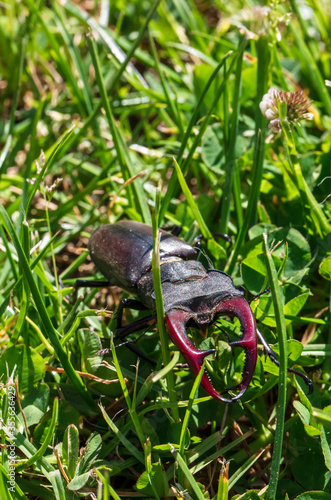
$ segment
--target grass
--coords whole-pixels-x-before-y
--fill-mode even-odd
[[[331,158],[330,35],[331,5],[312,0],[275,2],[265,11],[255,1],[211,2],[184,0],[91,2],[11,0],[0,7],[0,145],[0,333],[0,499],[142,498],[279,499],[328,499],[331,494],[331,455],[330,162]],[[200,232],[205,238],[201,260],[207,265],[205,254],[217,268],[230,273],[236,286],[244,285],[248,300],[270,286],[270,291],[251,301],[258,328],[279,355],[280,368],[264,357],[262,345],[252,384],[240,402],[228,406],[210,398],[191,375],[167,335],[162,322],[163,310],[158,262],[156,227],[173,224],[183,226],[182,237],[191,244]],[[101,278],[87,254],[88,237],[101,224],[124,219],[153,223],[155,244],[153,262],[158,324],[139,339],[135,347],[155,360],[155,366],[119,344],[114,334],[118,301],[127,295],[117,288],[74,289],[76,278]],[[193,328],[190,334],[201,349],[217,348],[216,359],[207,359],[206,364],[217,388],[240,382],[244,355],[233,357],[223,332],[233,338],[240,332],[237,324],[224,319],[203,338]],[[304,91],[311,101],[312,120],[290,126],[285,105],[278,103],[281,132],[273,136],[258,104],[271,86],[289,92]],[[308,374],[315,384],[311,396],[300,378],[286,373],[286,365]],[[234,243],[232,248],[211,235],[226,231]],[[113,355],[103,358],[97,352],[110,343]],[[137,319],[141,312],[125,311],[126,322]]]

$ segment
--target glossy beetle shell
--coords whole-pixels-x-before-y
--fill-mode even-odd
[[[91,258],[97,267],[112,285],[118,286],[131,293],[137,294],[137,285],[142,276],[151,270],[152,262],[153,239],[151,228],[144,224],[132,221],[121,221],[116,223],[103,225],[98,228],[92,235],[89,242],[89,250]],[[162,234],[160,245],[160,258],[161,262],[171,257],[178,257],[184,260],[192,259],[196,259],[197,255],[197,251],[191,246],[180,239],[163,230],[160,230]]]
[[[205,269],[201,262],[197,261],[197,251],[192,247],[180,239],[161,229],[160,256],[161,282],[166,324],[170,337],[177,346],[195,375],[199,373],[204,357],[213,351],[200,351],[192,342],[186,333],[186,326],[197,326],[200,330],[204,330],[215,322],[220,315],[236,316],[239,320],[244,333],[235,344],[247,352],[242,382],[236,386],[238,394],[232,398],[225,397],[214,389],[206,373],[202,375],[201,384],[210,395],[219,401],[232,402],[239,399],[245,392],[253,376],[257,357],[257,336],[255,320],[249,305],[243,296],[243,290],[235,287],[230,276],[215,269]],[[136,295],[147,309],[151,309],[155,315],[155,296],[152,272],[152,259],[153,245],[152,228],[144,224],[131,221],[123,221],[101,226],[92,234],[89,244],[89,249],[92,260],[110,283]]]

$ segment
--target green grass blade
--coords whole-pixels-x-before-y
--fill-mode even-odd
[[[192,410],[194,402],[194,398],[200,384],[203,373],[205,368],[203,363],[201,368],[197,377],[196,377],[190,393],[188,406],[186,410],[182,425],[179,442],[179,449],[178,451],[185,461],[185,456],[184,452],[185,448],[185,443],[188,431],[188,425]],[[184,484],[184,474],[182,469],[180,468],[178,472],[178,480],[180,484]]]
[[[68,496],[66,495],[66,491],[64,488],[64,483],[63,485],[64,480],[62,476],[60,469],[53,471],[49,473],[49,478],[52,484],[56,499],[57,500],[68,500]]]
[[[247,212],[249,209],[249,225],[253,225],[256,224],[257,218],[257,207],[260,194],[260,190],[262,178],[265,149],[266,119],[264,115],[262,114],[259,106],[264,94],[267,92],[268,88],[269,69],[270,57],[270,50],[266,36],[263,36],[258,39],[257,46],[258,67],[257,70],[257,89],[255,105],[255,141],[253,167],[252,189],[249,195]],[[281,72],[281,79],[283,78],[283,74]]]
[[[216,500],[228,500],[228,482],[229,462],[222,462],[221,467],[222,467],[219,476],[218,489],[217,493]]]
[[[107,413],[104,407],[101,404],[100,407],[101,411],[106,422],[120,442],[125,446],[131,455],[132,455],[140,462],[144,465],[145,463],[144,455],[130,442],[116,425]],[[130,421],[130,426],[132,429],[132,424]]]
[[[0,463],[0,471],[6,479],[6,485],[3,484],[1,480],[0,481],[0,491],[1,499],[4,500],[12,500],[10,499],[19,500],[28,500],[28,499],[18,485],[16,481],[12,487],[11,482],[11,478],[8,473],[5,467]],[[15,496],[9,494],[9,486],[12,493],[15,489]]]
[[[196,482],[193,476],[187,466],[185,462],[177,450],[170,444],[170,450],[175,459],[182,471],[185,478],[189,483],[198,500],[204,500],[204,496]]]
[[[145,398],[148,393],[152,390],[153,385],[161,379],[167,376],[168,373],[173,371],[173,369],[178,362],[180,357],[180,352],[176,351],[168,365],[163,368],[157,372],[153,372],[146,380],[140,390],[137,396],[137,400],[136,402],[137,406],[141,404]],[[175,400],[174,405],[177,404]]]
[[[2,429],[8,438],[12,440],[12,436],[14,433],[15,441],[15,446],[19,449],[21,453],[30,458],[35,455],[38,451],[36,448],[25,436],[15,429],[2,425]],[[54,468],[42,455],[35,464],[35,470],[43,473],[48,480],[49,478],[49,473],[55,470]]]
[[[234,486],[237,482],[253,465],[259,458],[265,450],[260,450],[262,451],[253,454],[229,479],[229,486],[228,484],[229,489],[233,488]],[[275,498],[275,496],[273,497],[268,497],[271,498]]]
[[[238,133],[240,106],[241,91],[242,85],[242,70],[243,52],[246,44],[242,45],[245,39],[240,39],[238,47],[238,57],[236,62],[235,81],[235,86],[233,99],[230,132],[228,148],[228,156],[226,164],[226,174],[223,192],[221,210],[222,216],[220,226],[220,232],[224,234],[228,233],[228,226],[230,215],[231,191],[234,190],[234,199],[236,211],[238,228],[242,225],[242,212],[240,196],[240,179],[239,172],[236,168],[235,147]],[[242,50],[239,48],[243,46]]]
[[[156,0],[152,5],[147,15],[144,23],[141,27],[138,34],[137,38],[128,51],[125,58],[121,64],[120,68],[119,68],[113,81],[112,80],[110,91],[114,89],[124,71],[127,67],[132,58],[140,44],[147,29],[149,24],[153,17],[155,12],[158,7],[161,0]],[[137,75],[140,81],[139,75]]]
[[[15,120],[15,116],[17,109],[20,91],[21,87],[21,83],[23,71],[24,61],[26,53],[26,42],[27,42],[26,38],[20,38],[19,45],[17,53],[17,57],[18,61],[14,69],[16,72],[15,88],[14,93],[13,101],[11,109],[9,131],[9,135],[13,135]]]
[[[28,181],[30,178],[32,164],[35,159],[37,155],[37,128],[42,116],[44,109],[45,103],[45,99],[42,99],[40,102],[33,121],[32,127],[30,147],[27,158],[27,166],[24,175],[24,180],[23,191],[21,199],[20,208],[20,215],[17,222],[18,227],[22,221],[25,211],[25,207],[28,206],[27,203],[29,188],[30,185]]]
[[[213,82],[217,76],[220,70],[225,64],[227,59],[232,55],[232,51],[229,51],[216,68],[209,79],[194,109],[188,125],[178,154],[176,160],[179,164],[181,163],[186,147],[197,119],[197,118],[205,97]],[[212,113],[212,109],[214,109],[224,90],[233,68],[233,60],[230,68],[225,77],[218,91],[210,111],[205,118],[202,126],[201,133],[199,133],[199,138],[195,140],[194,145],[190,148],[189,157],[184,163],[182,169],[185,175],[185,170],[192,158],[197,145],[199,142],[211,118]],[[177,180],[177,176],[173,174],[169,182],[168,188],[161,207],[160,214],[160,221],[162,221],[169,205],[175,189]],[[236,56],[234,56],[234,60]]]
[[[183,419],[179,445],[179,453],[184,457],[185,436],[191,414],[195,396],[200,384],[202,376],[205,368],[203,364],[200,370],[198,376],[196,377],[190,393],[188,406],[185,413],[184,419]]]
[[[127,180],[131,177],[135,176],[137,173],[133,167],[129,155],[121,137],[120,133],[113,116],[101,71],[99,57],[97,51],[95,40],[90,35],[88,42],[93,63],[95,69],[96,77],[100,91],[103,104],[106,114],[110,130],[113,138],[114,144],[118,159],[124,179]],[[146,201],[141,180],[142,179],[137,179],[133,186],[140,210],[144,222],[150,222],[150,213]],[[131,191],[131,187],[129,184],[128,189],[129,196]],[[133,200],[131,200],[131,204],[133,205]]]
[[[202,233],[204,238],[211,239],[212,237],[211,233],[201,214],[192,194],[186,182],[182,172],[175,158],[173,158],[177,176],[181,187],[184,194],[191,209],[195,219],[197,222]]]
[[[296,186],[300,194],[307,225],[313,233],[317,234],[322,238],[327,238],[331,232],[331,226],[319,203],[317,201],[310,189],[303,175],[301,167],[297,155],[294,137],[287,119],[281,117],[282,135],[282,139],[286,155],[291,171],[292,176]]]
[[[56,1],[52,1],[55,19],[57,22],[57,26],[62,36],[66,48],[66,52],[70,54],[71,59],[76,67],[79,79],[82,84],[81,86],[78,85],[79,89],[79,93],[81,94],[88,114],[91,113],[93,108],[92,103],[92,94],[86,72],[81,58],[76,46],[73,42],[67,29],[66,22],[62,11],[59,7],[59,5]],[[76,73],[72,71],[73,76]]]
[[[279,286],[277,273],[271,252],[268,247],[266,233],[263,236],[263,248],[266,259],[267,272],[274,306],[274,310],[279,342],[279,364],[278,401],[275,433],[269,486],[266,495],[266,500],[274,500],[276,495],[281,459],[284,431],[284,426],[286,403],[287,371],[288,358],[287,349],[287,338],[284,314],[284,299]]]
[[[43,323],[47,335],[55,350],[56,354],[60,361],[68,377],[71,381],[77,391],[86,402],[90,411],[96,411],[97,409],[96,405],[79,376],[78,376],[61,345],[56,331],[50,319],[36,283],[32,274],[30,267],[20,243],[18,239],[13,226],[3,206],[0,204],[0,211],[2,219],[7,231],[13,242],[32,295],[37,309]]]
[[[156,67],[158,74],[163,90],[172,118],[179,129],[180,135],[182,138],[184,133],[183,126],[180,115],[180,113],[177,108],[175,103],[175,99],[171,97],[171,90],[159,62],[159,58],[157,52],[153,38],[149,31],[149,41],[152,51],[155,62]]]
[[[109,500],[109,493],[113,499],[116,500],[121,500],[120,496],[118,495],[109,483],[109,479],[108,476],[103,475],[100,470],[96,467],[95,472],[102,482],[103,488],[103,500]]]
[[[290,28],[297,44],[298,50],[301,55],[301,61],[306,67],[307,76],[311,79],[311,85],[316,88],[316,89],[328,115],[331,115],[331,98],[328,89],[325,84],[324,79],[314,58],[310,51],[309,47],[305,43],[301,35],[300,31],[294,23],[290,23]]]
[[[9,134],[6,140],[6,142],[1,152],[0,157],[0,179],[3,174],[2,170],[5,170],[6,160],[6,159],[11,147],[13,135]]]
[[[161,280],[160,259],[159,248],[161,233],[158,231],[159,221],[158,217],[159,213],[160,198],[161,192],[158,188],[156,196],[155,210],[152,217],[153,231],[153,242],[152,265],[153,279],[158,327],[162,353],[163,360],[165,365],[168,366],[170,362],[170,354],[168,344],[168,337],[165,325],[165,319],[162,293]],[[168,393],[170,402],[175,404],[177,402],[174,378],[173,372],[169,370],[166,374],[168,389]],[[179,421],[179,416],[178,409],[174,406],[172,410],[172,414],[175,421]]]
[[[196,465],[191,467],[190,470],[193,475],[197,473],[209,464],[223,456],[228,452],[239,445],[256,431],[252,430],[247,432],[227,445],[220,448],[215,452],[208,456],[202,460]],[[190,464],[194,461],[198,459],[204,452],[204,448],[201,443],[201,445],[197,445],[196,450],[193,454],[188,457],[188,464]]]
[[[25,462],[22,465],[18,464],[15,470],[19,471],[23,468],[29,467],[39,460],[43,457],[45,453],[53,439],[54,435],[55,427],[58,423],[58,417],[59,403],[58,398],[54,398],[53,407],[51,420],[45,437],[43,442],[41,446],[37,452]]]
[[[32,188],[26,204],[24,207],[25,213],[27,213],[34,197],[47,170],[51,168],[52,164],[54,163],[58,156],[61,150],[69,139],[76,125],[73,125],[69,130],[65,131],[58,141],[50,149],[45,156],[45,163],[40,172],[37,178],[35,183]]]

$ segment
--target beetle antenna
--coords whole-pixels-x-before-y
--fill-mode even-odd
[[[136,343],[150,330],[152,325],[151,325],[137,337],[133,339],[130,339],[121,343],[116,345],[115,348],[117,348],[131,344],[131,345]]]
[[[202,248],[198,246],[194,246],[193,248],[195,248],[197,250],[204,256],[208,263],[209,269],[214,269],[214,267],[213,263],[207,254]]]
[[[266,288],[266,289],[259,293],[255,295],[248,301],[249,303],[250,305],[250,303],[258,298],[263,295],[270,292],[270,286]]]

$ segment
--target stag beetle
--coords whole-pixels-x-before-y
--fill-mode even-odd
[[[226,273],[212,268],[206,270],[202,263],[196,260],[198,256],[198,250],[167,231],[160,229],[161,234],[160,247],[160,259],[161,281],[166,325],[172,341],[178,348],[194,374],[198,375],[205,357],[216,349],[202,351],[195,346],[186,333],[186,327],[194,326],[203,331],[213,324],[221,315],[234,316],[238,318],[241,325],[242,337],[237,341],[231,342],[231,347],[238,346],[244,349],[246,355],[242,380],[237,386],[228,389],[239,391],[233,398],[226,398],[214,388],[206,371],[202,376],[201,384],[207,393],[217,400],[228,403],[238,400],[246,391],[251,381],[257,361],[257,337],[261,339],[265,354],[277,363],[275,354],[265,341],[257,329],[254,316],[250,307],[244,296],[244,288],[235,287],[231,278]],[[125,299],[118,310],[118,332],[123,337],[146,326],[155,320],[155,294],[153,285],[152,266],[153,236],[151,227],[143,223],[131,221],[121,221],[113,224],[101,225],[91,236],[88,247],[91,259],[108,281],[104,282],[79,280],[78,286],[89,286],[112,285],[117,286],[137,296],[140,300]],[[121,328],[121,320],[123,307],[139,310],[152,310],[153,314]],[[303,377],[311,389],[311,384],[307,376],[293,370],[289,370]],[[106,354],[110,349],[103,349],[101,353]]]

